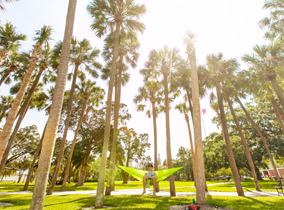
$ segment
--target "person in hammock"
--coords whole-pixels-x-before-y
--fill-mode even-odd
[[[153,170],[153,165],[154,164],[150,163],[149,162],[148,167],[149,172],[146,172],[143,178],[143,191],[142,195],[144,195],[146,192],[146,182],[148,179],[153,181],[153,195],[156,195],[156,183],[157,175]]]

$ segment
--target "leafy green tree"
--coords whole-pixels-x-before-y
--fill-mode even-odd
[[[150,144],[148,141],[148,134],[139,134],[135,132],[133,128],[121,127],[119,132],[117,148],[117,156],[119,164],[123,166],[129,167],[129,163],[132,161],[136,162],[145,158],[145,154],[146,150],[150,148]],[[122,170],[123,184],[128,184],[129,174],[123,171]]]
[[[94,21],[91,27],[99,38],[110,31],[111,32],[115,31],[114,40],[114,45],[110,76],[108,93],[107,102],[106,123],[104,140],[103,155],[101,161],[101,166],[99,179],[98,183],[97,194],[102,195],[104,190],[105,173],[106,169],[107,153],[109,137],[110,129],[111,108],[112,94],[115,75],[116,69],[116,64],[118,56],[119,40],[120,31],[122,28],[126,28],[131,31],[136,32],[142,32],[146,29],[144,25],[138,21],[141,16],[146,13],[146,7],[143,5],[134,4],[134,0],[95,0],[90,3],[87,8],[92,17]],[[96,207],[103,207],[103,196],[97,196],[96,199]]]

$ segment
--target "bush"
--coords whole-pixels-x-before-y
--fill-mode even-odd
[[[86,179],[85,182],[98,182],[98,179]]]

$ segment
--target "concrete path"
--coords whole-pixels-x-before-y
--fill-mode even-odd
[[[143,190],[144,189],[123,189],[121,190],[116,190],[112,192],[112,195],[141,195]],[[278,196],[277,192],[265,192],[251,191],[247,191],[249,192],[245,192],[245,196],[252,197],[275,196]],[[96,190],[92,191],[63,191],[65,192],[56,191],[52,194],[55,195],[68,195],[81,194],[96,195]],[[236,192],[223,192],[209,191],[211,192],[206,192],[206,195],[217,196],[238,196]],[[5,195],[24,194],[32,194],[32,192],[27,192],[20,191],[16,192],[0,192],[0,195]],[[195,195],[197,194],[194,192],[176,192],[177,197],[178,196]],[[161,191],[157,193],[156,192],[157,196],[163,196],[167,197],[170,196],[170,192],[165,191]],[[146,195],[151,195],[154,193],[151,191],[147,191]]]

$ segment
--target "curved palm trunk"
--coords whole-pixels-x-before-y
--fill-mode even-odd
[[[192,95],[188,92],[190,91],[186,90],[188,101],[191,115],[191,116],[193,120],[193,114],[192,101],[191,102],[192,98]]]
[[[189,121],[189,118],[187,114],[185,114],[185,119],[187,124],[189,135],[191,148],[192,160],[193,171],[194,181],[195,187],[196,185],[196,180],[195,176],[196,178],[195,171],[195,154],[193,144],[191,132]]]
[[[168,90],[168,88],[167,73],[165,69],[163,71],[165,91],[165,99],[166,123],[166,128],[167,146],[167,162],[169,170],[171,167],[172,169],[172,163],[171,148],[170,133],[169,108]],[[176,196],[175,187],[175,185],[173,176],[172,174],[169,178],[170,186],[170,195],[172,196]]]
[[[5,73],[1,79],[0,82],[0,87],[2,84],[10,74],[12,71],[8,71],[10,72]]]
[[[228,154],[229,160],[230,165],[234,180],[237,192],[239,196],[244,196],[244,194],[242,186],[240,181],[240,177],[238,171],[235,161],[229,138],[229,134],[227,128],[227,122],[225,116],[223,103],[222,96],[220,88],[220,83],[216,84],[216,89],[218,101],[219,108],[221,117],[223,132],[224,137]]]
[[[42,46],[38,45],[34,48],[33,52],[28,69],[24,78],[22,82],[19,90],[9,113],[5,124],[3,128],[3,131],[0,136],[0,158],[2,161],[2,157],[7,143],[13,127],[14,122],[16,119],[16,117],[25,93],[28,87],[31,77],[36,65],[37,60],[38,60],[41,48],[41,47]]]
[[[196,181],[195,179],[196,187],[196,200],[197,204],[205,204],[206,202],[205,194],[206,184],[204,165],[203,153],[202,136],[201,124],[200,107],[199,91],[198,76],[196,65],[195,55],[190,57],[191,73],[192,92],[193,112],[193,121],[194,131],[195,153],[195,165],[199,167],[195,168]]]
[[[103,207],[104,186],[106,169],[107,157],[108,146],[110,131],[111,110],[112,94],[116,68],[116,63],[118,55],[119,34],[120,32],[121,23],[117,21],[116,25],[115,36],[114,47],[114,51],[112,63],[112,68],[111,68],[109,84],[107,103],[106,115],[105,126],[104,137],[103,148],[102,153],[100,170],[98,182],[95,206],[96,208],[100,208]]]
[[[78,181],[75,185],[76,186],[84,186],[84,183],[87,170],[89,156],[91,151],[91,147],[92,146],[88,145],[86,153],[83,161],[81,170],[80,175]]]
[[[57,159],[57,163],[55,168],[54,173],[51,184],[50,185],[47,192],[47,195],[52,195],[53,191],[57,181],[58,175],[60,170],[60,166],[62,161],[66,144],[67,135],[69,127],[69,124],[71,113],[73,101],[73,99],[75,88],[78,71],[79,65],[77,64],[75,64],[75,68],[70,92],[70,96],[68,104],[67,116],[66,117],[64,131],[62,141],[60,147],[59,153]]]
[[[276,79],[276,75],[272,75],[274,76],[269,76],[268,78],[270,81],[272,86],[275,91],[280,103],[282,107],[283,110],[284,108],[284,98],[282,89],[280,88],[278,83]]]
[[[65,191],[66,184],[69,173],[71,162],[72,157],[76,141],[78,133],[82,123],[84,114],[86,108],[87,102],[89,96],[85,96],[87,97],[84,97],[84,102],[83,106],[79,120],[75,133],[71,147],[70,152],[67,163],[66,168],[64,174],[63,183],[62,181],[61,191]]]
[[[34,159],[33,160],[27,176],[26,181],[24,186],[23,191],[28,191],[28,189],[29,183],[33,173],[35,163],[40,151],[44,137],[44,135],[46,128],[46,124],[40,141],[36,151],[34,155]]]
[[[114,191],[114,177],[116,157],[117,141],[118,120],[119,114],[120,103],[121,93],[121,78],[122,74],[121,70],[123,58],[124,57],[120,56],[119,62],[118,79],[116,79],[115,84],[115,98],[114,117],[114,124],[113,137],[112,148],[110,156],[110,163],[109,174],[106,188],[105,195],[111,195],[111,191]]]
[[[157,117],[156,108],[155,106],[156,100],[153,100],[151,101],[152,105],[153,121],[154,137],[154,171],[158,171],[157,152],[157,123],[156,121]],[[159,183],[157,183],[156,186],[156,192],[159,192]]]
[[[41,76],[44,70],[44,68],[40,68],[40,70],[33,84],[25,101],[20,110],[19,117],[17,121],[16,125],[13,131],[12,135],[11,135],[4,153],[1,161],[0,168],[0,175],[1,175],[4,168],[7,160],[11,151],[16,135],[25,116],[28,110],[30,101],[35,90],[39,82]]]
[[[245,108],[240,100],[236,95],[235,97],[236,101],[239,103],[242,109],[245,113],[247,117],[252,125],[256,130],[259,136],[260,136],[267,151],[271,162],[274,169],[274,171],[278,179],[280,179],[279,175],[274,162],[273,158],[271,154],[265,138],[262,134],[258,126],[256,125],[251,117]]]
[[[46,129],[46,134],[44,135],[44,139],[41,154],[39,161],[39,165],[32,199],[31,204],[30,210],[39,210],[43,209],[44,200],[46,188],[50,167],[52,157],[55,143],[60,116],[62,108],[66,81],[68,69],[68,65],[70,53],[70,48],[74,22],[75,17],[75,13],[77,0],[69,0],[68,13],[67,12],[65,31],[62,47],[62,49],[58,71],[58,75],[56,81],[52,103]]]
[[[272,103],[273,107],[273,108],[278,119],[280,125],[282,129],[283,132],[284,130],[284,126],[283,121],[280,114],[279,108],[276,101],[272,95],[270,98],[270,99]]]
[[[231,100],[227,94],[226,97],[230,108],[231,114],[232,114],[236,125],[240,136],[241,138],[242,143],[244,147],[245,153],[247,157],[249,165],[251,169],[251,173],[252,172],[255,184],[255,187],[257,191],[261,191],[260,188],[258,181],[257,176],[255,169],[255,168],[250,152],[248,147],[244,136],[241,128],[237,117],[233,108]]]

